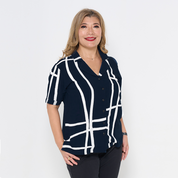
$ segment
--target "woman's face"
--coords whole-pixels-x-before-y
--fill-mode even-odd
[[[79,47],[81,47],[81,46],[85,48],[91,49],[92,48],[96,48],[100,42],[101,38],[101,32],[102,34],[101,27],[99,21],[100,20],[96,17],[85,17],[80,26],[79,31]]]

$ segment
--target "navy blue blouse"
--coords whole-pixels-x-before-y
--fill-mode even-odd
[[[100,50],[99,51],[102,61],[101,67],[98,75],[91,69],[79,55],[77,51],[76,51],[71,55],[58,61],[53,67],[50,73],[48,80],[46,103],[59,106],[62,101],[64,103],[63,124],[62,129],[64,140],[62,150],[75,155],[86,155],[92,153],[105,153],[108,148],[115,144],[118,148],[122,143],[122,132],[120,120],[122,116],[121,95],[121,81],[122,81],[117,62],[114,58],[108,56]]]

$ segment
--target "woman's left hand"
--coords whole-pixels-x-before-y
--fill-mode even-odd
[[[125,160],[128,154],[129,148],[128,142],[128,138],[127,135],[123,135],[123,139],[122,148],[122,156],[121,160]]]

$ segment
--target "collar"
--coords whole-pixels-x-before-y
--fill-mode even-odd
[[[106,60],[108,57],[108,55],[102,52],[100,48],[98,46],[98,50],[100,55],[102,59],[102,60]],[[73,59],[80,57],[79,53],[78,53],[76,49],[72,54],[72,56],[71,54],[72,58],[75,58]],[[82,59],[82,58],[81,57],[81,59]]]
[[[80,65],[81,70],[83,70],[88,73],[89,73],[94,76],[97,76],[98,77],[98,75],[96,75],[92,69],[86,64],[84,60],[80,57],[79,53],[75,50],[71,56],[70,58],[74,58],[74,60],[76,59],[78,63],[79,67]],[[100,49],[99,47],[98,50],[102,60],[102,63],[100,69],[100,75],[101,77],[104,72],[105,72],[106,64],[105,65],[106,61],[104,60],[108,59],[108,58],[107,54],[103,53]]]

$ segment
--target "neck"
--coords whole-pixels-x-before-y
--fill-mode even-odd
[[[84,57],[93,59],[96,58],[96,57],[98,54],[97,46],[96,48],[89,49],[79,46],[78,50],[76,51],[80,54],[79,55]]]

